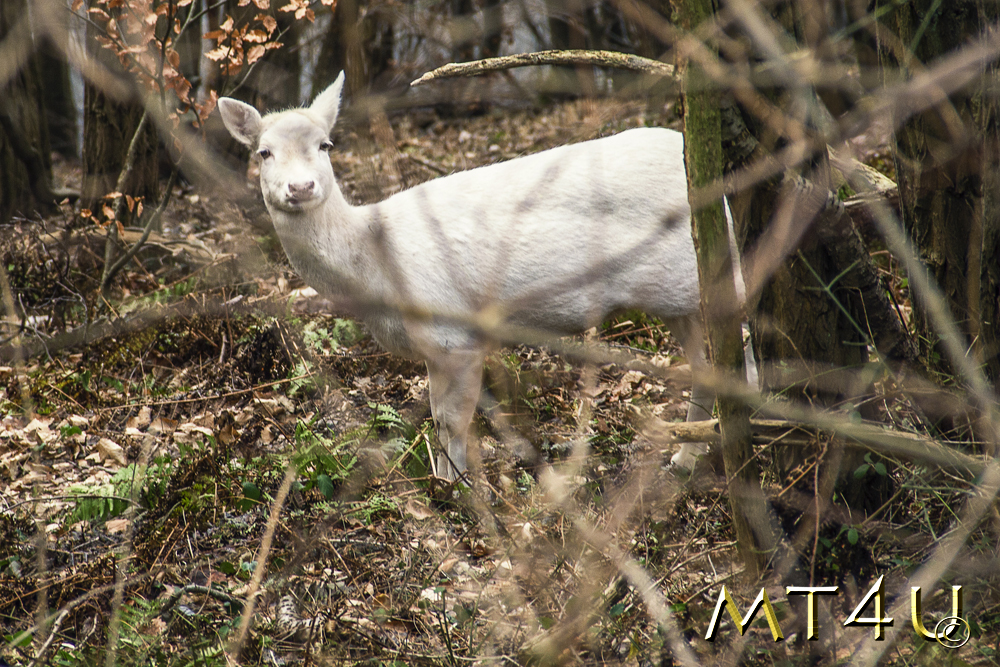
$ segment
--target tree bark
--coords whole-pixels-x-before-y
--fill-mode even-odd
[[[850,409],[871,390],[860,369],[868,362],[865,307],[856,285],[843,279],[845,248],[830,246],[813,227],[820,215],[830,221],[830,164],[824,152],[802,168],[798,177],[792,172],[760,183],[732,198],[739,247],[745,250],[750,264],[769,265],[763,285],[750,284],[750,326],[763,389],[810,404]],[[862,462],[858,454],[849,452],[841,458],[839,447],[834,456],[828,456],[821,485],[830,490],[836,487],[849,506],[860,511],[875,509],[889,497],[888,478],[869,473],[871,479],[856,480],[852,474]],[[732,170],[766,158],[784,141],[754,117],[737,115],[728,122],[727,159]],[[796,9],[799,5],[781,4],[773,11],[788,32],[802,42],[822,32],[806,25]],[[789,109],[791,114],[820,104],[813,89],[799,89],[774,92],[776,108]],[[774,449],[779,477],[786,478],[811,452],[781,446]],[[847,237],[856,251],[865,249],[850,232]],[[804,489],[830,498],[825,489]]]
[[[550,48],[557,50],[580,50],[589,48],[586,32],[582,29],[587,2],[583,0],[545,0],[550,35]],[[552,78],[554,92],[572,95],[592,96],[594,92],[594,75],[593,68],[585,66],[576,66],[574,76],[568,68],[554,68]]]
[[[135,93],[127,99],[119,99],[104,91],[97,85],[88,81],[85,85],[84,102],[84,128],[83,133],[81,207],[99,212],[103,196],[115,190],[130,144],[144,112],[141,101]],[[150,205],[158,203],[158,140],[154,125],[148,122],[138,144],[133,169],[124,183],[123,193],[142,198]],[[119,60],[95,41],[99,29],[93,24],[87,24],[87,44],[92,56],[99,60],[109,71],[124,76]]]
[[[727,224],[723,203],[720,199],[700,208],[692,208],[692,234],[697,253],[702,313],[708,329],[710,357],[714,371],[738,388],[745,382],[742,328],[742,311],[737,300]],[[741,558],[754,579],[763,570],[767,553],[776,546],[752,448],[748,406],[736,396],[722,391],[717,399],[724,466],[730,484],[729,499]],[[689,192],[693,193],[721,178],[723,171],[719,95],[701,67],[689,60],[684,81],[684,98],[685,161]],[[714,17],[715,8],[711,0],[686,0],[681,13],[683,26],[689,31]]]
[[[338,0],[330,23],[324,36],[317,65],[313,77],[312,84],[314,93],[322,90],[334,81],[341,71],[345,72],[345,94],[352,95],[365,90],[368,82],[365,72],[364,57],[360,27],[360,16],[358,0]]]
[[[279,3],[273,3],[268,13],[277,21],[276,35],[281,34],[282,48],[269,51],[254,64],[242,90],[238,91],[236,96],[260,108],[271,111],[298,105],[302,100],[300,80],[302,70],[300,56],[299,43],[305,19],[297,20],[293,13],[278,11]],[[241,8],[236,0],[230,0],[230,13],[236,20],[238,25],[261,12],[252,2]]]
[[[500,55],[503,36],[503,3],[499,0],[483,0],[482,5],[483,11],[484,31],[480,51],[480,58],[496,57]]]
[[[18,50],[25,56],[23,65],[7,84],[0,91],[0,187],[0,223],[6,223],[14,213],[29,215],[38,207],[47,208],[53,204],[49,187],[51,176],[50,150],[45,117],[41,79],[30,27],[28,23],[28,6],[26,0],[6,0],[0,4],[0,41],[24,39]]]
[[[973,354],[994,383],[1000,378],[1000,268],[995,260],[1000,254],[1000,129],[997,118],[1000,108],[991,90],[998,68],[994,63],[976,83],[938,105],[905,121],[894,136],[894,153],[903,222],[919,250],[921,260],[947,296],[953,316]],[[925,64],[960,48],[995,24],[1000,13],[996,5],[982,0],[952,0],[941,4],[928,0],[917,0],[896,7],[886,21],[897,36],[880,41],[882,59],[898,67],[900,76],[906,78],[921,71]],[[949,361],[920,299],[914,299],[914,321],[923,358],[931,369],[950,377],[958,372]]]
[[[39,64],[41,77],[47,83],[42,89],[51,149],[66,158],[79,158],[78,133],[78,118],[71,83],[69,66],[61,51],[51,43],[50,38],[46,36],[39,51]]]

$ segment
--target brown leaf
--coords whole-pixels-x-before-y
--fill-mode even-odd
[[[424,504],[411,497],[407,502],[405,506],[406,512],[416,519],[422,521],[434,517],[435,513]]]
[[[104,523],[105,528],[109,534],[114,534],[124,532],[128,528],[131,521],[128,519],[111,519]]]
[[[163,417],[158,417],[150,422],[148,430],[149,433],[158,433],[169,434],[176,430],[179,423],[175,420]]]
[[[205,57],[213,61],[219,62],[228,56],[230,51],[230,47],[226,45],[222,45],[205,53]]]
[[[259,44],[253,46],[248,50],[247,55],[247,63],[252,64],[257,61],[265,54],[266,50],[264,46]]]
[[[122,447],[113,441],[107,438],[100,438],[97,444],[97,451],[104,461],[112,460],[123,466],[127,464],[127,459],[124,451]]]
[[[257,18],[268,32],[269,35],[273,33],[277,27],[277,23],[276,19],[272,16],[268,15],[259,15]]]
[[[208,98],[201,104],[195,104],[200,121],[205,121],[209,115],[213,112],[217,105],[218,99],[218,94],[216,90],[213,89],[209,91]]]

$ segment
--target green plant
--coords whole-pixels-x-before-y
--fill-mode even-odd
[[[308,395],[314,393],[318,387],[316,376],[313,370],[313,363],[305,359],[301,359],[295,363],[289,372],[289,376],[290,380],[288,386],[287,395],[292,398],[303,395]]]
[[[77,496],[76,506],[68,517],[69,522],[86,521],[104,521],[122,514],[134,498],[143,506],[149,506],[162,496],[173,468],[171,460],[166,457],[160,457],[147,467],[134,464],[123,467],[105,484],[94,486],[75,486],[70,488],[71,495]],[[134,486],[136,480],[141,480],[141,487],[136,490]]]
[[[313,424],[300,421],[296,425],[295,436],[296,450],[292,457],[292,462],[300,473],[306,476],[307,482],[303,485],[304,489],[317,488],[327,499],[332,498],[337,484],[347,478],[357,463],[357,456],[352,446],[356,440],[350,437],[340,438],[331,438],[318,434],[313,428]]]
[[[354,320],[334,318],[331,326],[324,326],[325,323],[318,321],[311,321],[305,324],[302,334],[305,344],[321,353],[327,353],[335,351],[340,347],[354,344],[364,335],[360,327]]]
[[[393,498],[380,493],[374,493],[349,512],[358,517],[361,521],[367,525],[371,525],[378,517],[386,515],[398,515],[400,511],[398,502]]]

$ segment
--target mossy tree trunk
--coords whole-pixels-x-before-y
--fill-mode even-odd
[[[710,357],[714,371],[721,377],[728,379],[729,386],[741,387],[745,380],[742,328],[742,311],[737,300],[727,223],[722,200],[698,206],[699,191],[722,177],[723,163],[721,136],[721,118],[718,91],[700,66],[689,60],[684,78],[684,98],[685,161],[692,204],[692,233],[697,252],[702,312],[708,328]],[[738,550],[750,573],[757,575],[763,569],[766,553],[774,547],[765,500],[760,485],[759,470],[753,455],[748,406],[738,397],[721,391],[717,400],[719,414],[724,465],[729,484],[729,500],[737,533]],[[681,7],[681,23],[689,31],[713,18],[715,10],[712,0],[686,0]]]
[[[894,136],[894,153],[903,222],[919,250],[921,260],[947,296],[953,318],[967,338],[965,342],[993,382],[1000,379],[1000,229],[1000,132],[995,84],[998,69],[994,61],[983,76],[942,103],[906,119]],[[880,42],[882,60],[898,68],[899,77],[908,79],[939,58],[963,48],[997,23],[1000,11],[996,3],[983,0],[916,0],[896,7],[885,23],[899,38]],[[931,369],[951,377],[955,374],[921,301],[914,298],[914,322],[923,357]]]

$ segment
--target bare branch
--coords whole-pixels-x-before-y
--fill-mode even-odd
[[[597,50],[548,50],[544,51],[491,58],[463,63],[450,63],[426,73],[409,84],[415,86],[439,79],[475,76],[484,73],[531,66],[550,65],[588,65],[623,69],[672,78],[676,76],[675,66],[638,56],[617,52]]]

